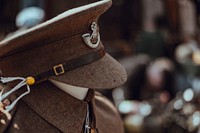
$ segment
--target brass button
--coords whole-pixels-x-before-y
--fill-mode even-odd
[[[35,83],[35,79],[32,77],[27,77],[26,82],[28,85],[33,85]]]

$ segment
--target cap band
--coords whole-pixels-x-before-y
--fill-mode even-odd
[[[92,52],[78,58],[73,59],[61,64],[59,64],[55,66],[51,69],[47,71],[34,76],[33,76],[35,79],[35,83],[37,83],[47,79],[48,78],[52,76],[58,76],[63,74],[68,71],[75,69],[88,64],[98,60],[102,58],[105,54],[104,48],[100,49],[98,51]]]

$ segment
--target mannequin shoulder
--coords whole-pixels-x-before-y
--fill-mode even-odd
[[[106,111],[110,111],[118,115],[119,115],[118,111],[117,110],[113,104],[110,100],[100,93],[99,92],[95,92],[95,102],[98,107],[102,107],[103,108],[108,110]]]
[[[97,124],[99,131],[100,132],[107,133],[111,133],[111,131],[114,131],[116,133],[124,133],[123,124],[120,116],[117,110],[110,100],[109,101],[106,97],[99,93],[95,93],[95,108]]]

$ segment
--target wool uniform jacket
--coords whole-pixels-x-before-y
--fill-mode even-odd
[[[7,121],[5,115],[1,115],[0,118],[1,122],[4,121],[4,124],[0,123],[0,132],[3,133],[84,133],[85,122],[88,106],[89,108],[90,120],[90,127],[96,128],[98,133],[123,133],[123,128],[121,120],[119,115],[117,111],[111,103],[111,102],[104,97],[100,94],[96,93],[93,89],[90,89],[87,96],[83,101],[79,100],[64,92],[48,81],[39,84],[31,88],[31,93],[25,97],[20,102],[15,109],[11,111],[12,119]]]

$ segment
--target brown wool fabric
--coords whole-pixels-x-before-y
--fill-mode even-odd
[[[7,128],[0,124],[0,129],[5,131],[7,133],[28,133],[26,132],[33,133],[61,133],[59,132],[68,133],[83,133],[83,129],[86,116],[87,104],[88,100],[92,102],[93,109],[96,120],[92,122],[96,127],[98,129],[98,133],[123,133],[123,126],[119,115],[113,105],[106,98],[101,95],[97,93],[94,94],[94,90],[90,90],[86,101],[77,100],[77,99],[65,93],[49,82],[47,81],[39,84],[33,87],[31,94],[23,99],[19,104],[17,109],[14,114],[12,120]]]
[[[101,1],[74,10],[67,11],[50,20],[28,30],[16,34],[12,36],[7,38],[0,43],[0,69],[4,77],[21,77],[34,76],[51,69],[55,66],[59,64],[64,63],[72,59],[78,58],[85,55],[103,48],[101,41],[98,47],[94,49],[88,47],[83,40],[82,35],[88,33],[92,34],[91,27],[92,22],[98,22],[98,18],[111,6],[112,0],[101,0]],[[114,88],[123,84],[126,80],[127,76],[124,68],[120,64],[107,54],[104,57],[94,62],[65,73],[65,74],[59,76],[55,76],[49,77],[55,80],[76,86],[99,89],[104,88]]]

